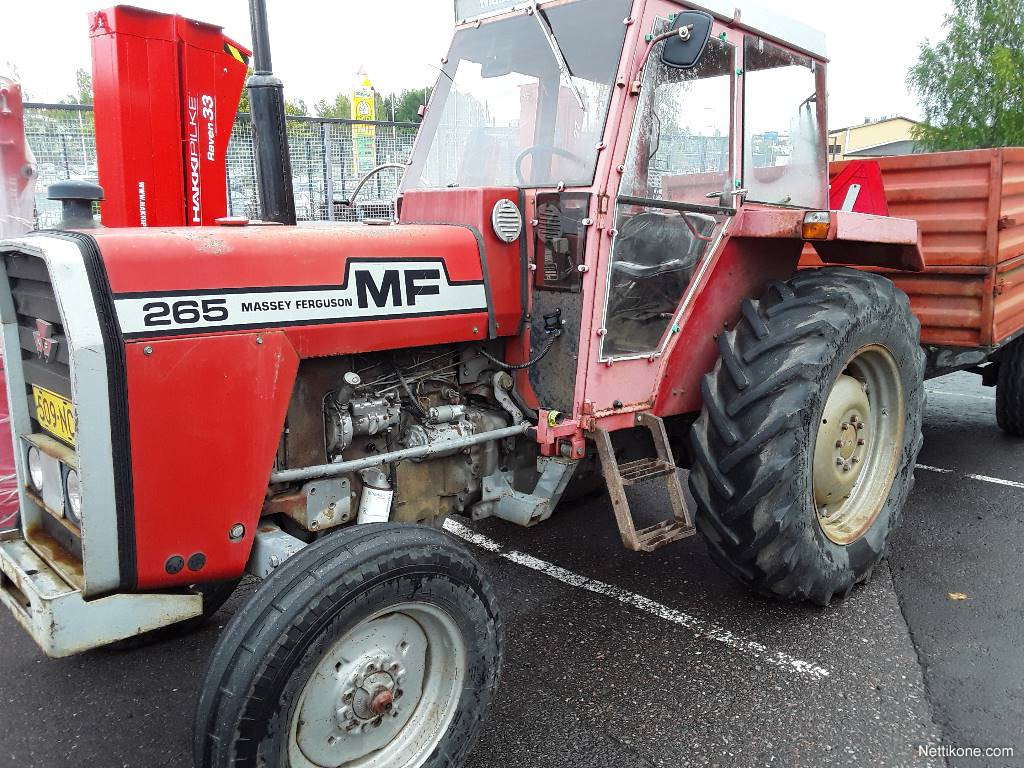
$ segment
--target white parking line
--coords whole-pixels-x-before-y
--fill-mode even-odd
[[[446,530],[465,541],[497,555],[513,563],[544,574],[565,584],[607,597],[628,606],[689,629],[695,637],[713,640],[745,655],[757,658],[786,670],[817,679],[823,679],[830,675],[829,670],[815,664],[769,648],[761,643],[739,636],[719,625],[677,610],[635,593],[570,571],[516,550],[507,550],[498,542],[474,531],[457,521],[450,518],[443,523]]]
[[[985,475],[969,473],[965,473],[964,477],[984,482],[1010,487],[1024,489],[1024,482],[1008,480]],[[916,469],[937,473],[946,474],[955,474],[954,470],[936,467],[929,465],[917,464]]]
[[[921,470],[937,473],[948,474],[954,473],[954,470],[936,467],[928,465],[921,464],[917,464],[915,468]]]
[[[966,477],[977,480],[1011,487],[1024,489],[1024,482],[1013,481],[977,474],[966,474]]]
[[[955,392],[930,388],[926,387],[925,389],[927,393],[941,395],[959,397],[987,401],[991,402],[995,400],[995,397],[990,395],[982,395],[967,393]]]

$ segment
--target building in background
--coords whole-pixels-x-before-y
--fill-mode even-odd
[[[859,125],[829,130],[829,161],[839,160],[913,154],[920,151],[911,132],[918,122],[901,116],[892,116],[867,121]]]

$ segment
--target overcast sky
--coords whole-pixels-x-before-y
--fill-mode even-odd
[[[308,105],[353,87],[359,67],[366,68],[378,89],[385,92],[430,84],[437,76],[437,64],[446,52],[454,19],[452,0],[267,0],[275,72],[283,79],[287,98],[303,98]],[[906,71],[916,59],[919,42],[940,37],[943,15],[951,10],[951,0],[859,0],[851,3],[824,3],[819,0],[760,0],[780,12],[826,31],[829,55],[830,127],[835,128],[895,113],[918,118],[917,104],[905,85]],[[13,62],[32,100],[55,101],[74,91],[74,70],[91,66],[86,13],[101,7],[102,0],[6,0],[0,31],[0,71]],[[224,25],[227,34],[248,47],[251,41],[247,0],[133,0],[136,5]]]

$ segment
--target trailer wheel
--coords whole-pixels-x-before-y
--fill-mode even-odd
[[[372,766],[376,768],[437,768],[460,765],[477,739],[497,685],[503,649],[502,628],[492,588],[477,562],[447,533],[418,525],[371,524],[341,530],[300,551],[269,576],[228,624],[211,657],[198,703],[194,727],[194,754],[197,768]]]
[[[904,293],[883,277],[844,268],[803,271],[786,282],[775,283],[760,301],[744,300],[740,324],[719,337],[721,358],[702,382],[703,410],[690,435],[695,460],[689,483],[699,506],[695,522],[715,560],[729,573],[761,593],[785,599],[808,599],[824,605],[868,578],[884,553],[912,485],[915,462],[922,444],[923,376],[925,358],[919,343],[920,326]]]
[[[996,394],[996,406],[997,422],[1000,428],[1010,434],[1017,436],[1024,436],[1024,340],[1018,339],[1009,344],[1000,362]]]

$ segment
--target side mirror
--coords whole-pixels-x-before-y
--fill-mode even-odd
[[[710,37],[713,19],[709,14],[699,11],[684,11],[677,15],[672,28],[674,34],[666,39],[661,56],[663,63],[667,66],[678,69],[690,69],[696,64],[704,50]]]

